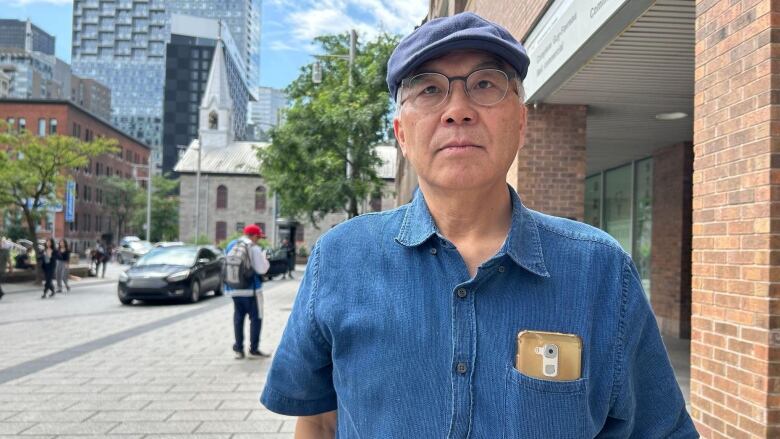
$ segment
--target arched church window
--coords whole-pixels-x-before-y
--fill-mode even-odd
[[[209,129],[214,130],[218,129],[218,117],[217,112],[213,111],[209,114],[208,119]]]
[[[227,187],[223,185],[219,185],[217,189],[216,208],[219,209],[226,209],[228,204],[227,200],[228,196],[228,191]]]

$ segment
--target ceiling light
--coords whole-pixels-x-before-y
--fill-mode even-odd
[[[655,119],[665,121],[677,120],[682,119],[688,116],[686,113],[682,112],[669,112],[667,113],[660,113],[655,115]]]

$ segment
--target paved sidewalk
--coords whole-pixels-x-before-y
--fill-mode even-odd
[[[30,364],[45,354],[56,361],[50,366],[0,385],[0,437],[61,438],[103,437],[110,438],[291,438],[295,419],[270,413],[257,401],[271,359],[234,360],[232,354],[232,303],[227,297],[207,298],[196,305],[117,307],[118,313],[48,321],[15,320],[0,314],[0,335],[4,340],[0,372],[19,364]],[[264,351],[274,351],[288,316],[301,275],[297,272],[296,281],[270,281],[265,288],[265,310],[261,346]],[[29,299],[29,303],[56,308],[79,296],[72,293],[48,302]],[[133,331],[163,321],[163,326],[133,335]],[[107,327],[114,331],[115,341],[105,332]],[[15,297],[14,308],[26,303]],[[10,346],[15,355],[9,355],[4,346]],[[74,358],[63,360],[63,351]]]
[[[106,268],[105,277],[85,277],[77,279],[71,279],[69,282],[71,288],[80,286],[106,284],[114,284],[118,279],[119,274],[129,268],[129,265],[122,265],[116,262],[109,262]],[[40,285],[34,281],[24,281],[26,282],[2,283],[3,292],[7,294],[35,292],[42,293],[42,281]],[[56,279],[54,282],[56,289]]]

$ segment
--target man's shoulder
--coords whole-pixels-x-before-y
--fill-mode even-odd
[[[606,251],[612,251],[624,253],[623,249],[616,239],[604,231],[586,223],[566,218],[546,214],[529,209],[529,211],[541,234],[544,234],[547,240],[554,240],[567,241],[576,243],[578,241],[583,244],[594,243]]]
[[[320,237],[318,244],[322,249],[353,249],[357,246],[372,245],[388,240],[392,240],[397,235],[408,205],[405,205],[394,209],[385,211],[366,213],[343,222],[333,227]]]

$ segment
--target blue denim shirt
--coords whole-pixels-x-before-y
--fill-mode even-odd
[[[313,250],[290,317],[268,375],[261,402],[272,411],[290,415],[310,415],[338,409],[338,438],[571,438],[596,437],[684,438],[697,437],[634,265],[616,241],[603,232],[585,224],[545,215],[525,208],[512,188],[512,228],[500,252],[480,266],[473,279],[456,248],[439,233],[419,190],[412,203],[391,211],[360,216],[335,228],[322,237]],[[517,334],[524,329],[578,334],[583,341],[581,378],[573,381],[548,381],[525,376],[514,368]]]

